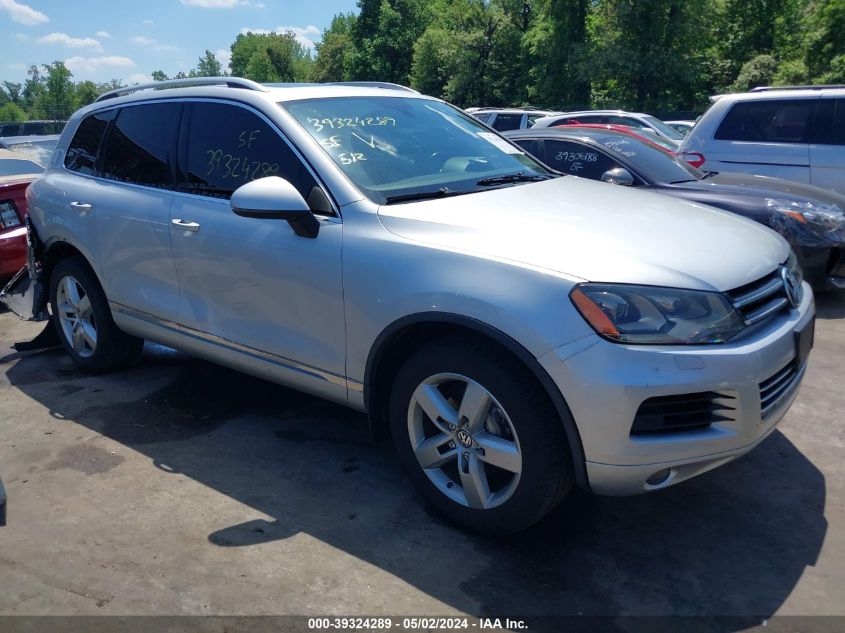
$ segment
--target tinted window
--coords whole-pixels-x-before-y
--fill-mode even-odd
[[[175,152],[182,105],[178,103],[159,103],[125,107],[121,109],[109,135],[103,161],[102,174],[107,179],[159,188],[171,188],[174,183]]]
[[[487,113],[481,114],[474,113],[472,116],[485,123],[488,123],[490,118],[493,116],[491,113]]]
[[[818,144],[839,145],[845,145],[845,99],[823,99],[819,102],[814,121],[813,130],[811,134],[810,142]]]
[[[83,120],[73,138],[66,154],[64,164],[69,169],[85,175],[92,175],[95,170],[98,149],[109,122],[116,112],[112,110],[89,116]]]
[[[0,202],[0,229],[6,229],[20,226],[22,223],[14,206],[11,202]]]
[[[734,104],[720,125],[715,135],[716,140],[725,140],[786,143],[807,142],[808,123],[817,101],[812,98],[802,100],[768,100],[752,102],[741,102]]]
[[[522,139],[509,139],[515,143],[522,148],[527,152],[532,155],[537,156],[539,155],[537,150],[538,140]]]
[[[593,147],[570,141],[555,141],[545,140],[545,147],[546,163],[551,167],[563,173],[575,175],[596,180],[600,180],[605,171],[622,166],[604,153]]]
[[[497,115],[493,125],[494,129],[501,131],[507,131],[520,129],[522,121],[522,114],[503,114],[501,113]]]
[[[191,108],[187,145],[187,156],[185,168],[186,190],[195,194],[229,198],[234,190],[247,182],[267,176],[277,176],[287,179],[306,199],[316,183],[301,161],[274,129],[254,113],[242,107],[218,103],[196,103]]]
[[[653,182],[670,183],[697,180],[704,176],[703,172],[690,165],[685,161],[676,157],[634,137],[618,134],[595,139],[597,142],[623,157],[636,168],[640,175]]]

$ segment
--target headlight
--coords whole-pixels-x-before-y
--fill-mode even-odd
[[[569,296],[580,313],[597,333],[614,342],[638,344],[712,344],[727,341],[743,329],[745,323],[726,298],[721,293],[646,286],[594,283],[577,284]]]
[[[845,213],[837,204],[818,203],[807,201],[801,202],[789,200],[766,198],[766,205],[769,210],[781,212],[804,224],[809,223],[819,225],[828,230],[837,230],[845,226]]]

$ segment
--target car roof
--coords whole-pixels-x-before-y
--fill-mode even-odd
[[[715,95],[711,96],[710,100],[714,102],[723,100],[736,101],[756,101],[776,99],[778,100],[798,98],[817,98],[823,96],[832,96],[845,97],[845,88],[826,88],[786,89],[778,90],[777,88],[754,92],[734,93]]]
[[[617,110],[608,109],[604,110],[589,110],[565,112],[563,114],[567,116],[578,115],[593,115],[597,114],[602,115],[609,114],[638,117],[651,116],[644,113],[634,112],[622,110]]]
[[[628,136],[623,133],[609,129],[597,129],[585,128],[578,126],[564,127],[534,128],[504,132],[504,136],[511,138],[532,138],[541,135],[545,137],[555,137],[576,138],[584,140],[596,140],[611,135]]]

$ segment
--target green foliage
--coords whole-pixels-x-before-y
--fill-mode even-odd
[[[204,55],[200,57],[196,69],[191,71],[190,76],[195,77],[217,77],[225,75],[222,66],[215,56],[210,50],[206,49]]]
[[[747,91],[755,87],[760,86],[772,85],[775,75],[778,70],[778,64],[776,59],[770,55],[763,54],[755,57],[743,65],[735,82],[731,87],[732,91],[741,92]]]
[[[22,122],[28,119],[27,115],[23,108],[11,101],[9,101],[0,106],[0,122]]]
[[[323,33],[322,42],[316,45],[317,54],[312,73],[312,79],[317,82],[324,82],[343,81],[350,75],[351,57],[353,50],[353,35],[357,19],[355,15],[351,14],[339,14],[334,17],[330,26]]]
[[[529,105],[558,109],[616,107],[660,113],[703,110],[711,94],[769,84],[845,83],[845,0],[358,0],[358,14],[336,14],[316,48],[316,58],[290,33],[240,33],[231,46],[231,74],[264,82],[379,80],[399,83],[462,105]],[[119,79],[96,85],[89,81],[76,83],[62,62],[29,67],[24,84],[5,81],[0,89],[0,105],[7,116],[65,117],[103,92],[123,85]],[[193,70],[176,73],[175,78],[223,75],[224,69],[211,51],[206,49]],[[169,78],[162,70],[151,73],[156,82]]]
[[[231,47],[232,56],[230,64],[233,76],[244,77],[260,82],[301,82],[309,80],[314,62],[309,51],[300,44],[292,32],[264,34],[251,33],[239,34]]]

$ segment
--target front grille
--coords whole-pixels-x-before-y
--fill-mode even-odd
[[[782,403],[793,394],[804,371],[804,366],[800,367],[793,361],[784,367],[769,378],[760,383],[761,416],[764,421]]]
[[[631,436],[686,432],[708,428],[712,423],[735,420],[732,413],[735,409],[731,404],[735,397],[726,394],[711,391],[705,392],[648,398],[641,404],[635,417],[631,432]]]
[[[780,268],[770,274],[756,281],[728,292],[728,296],[735,309],[740,313],[746,325],[752,325],[770,317],[783,310],[789,309],[789,304],[781,275]]]

